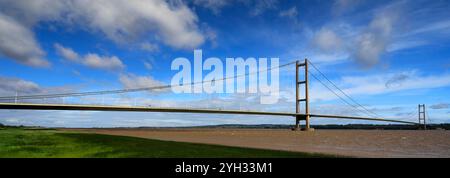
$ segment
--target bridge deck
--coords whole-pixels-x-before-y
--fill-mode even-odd
[[[284,112],[271,112],[253,111],[231,110],[209,109],[200,109],[178,108],[161,108],[153,107],[131,106],[111,106],[89,105],[48,104],[22,103],[0,103],[0,110],[69,110],[92,111],[117,111],[140,112],[160,112],[183,113],[195,113],[218,114],[232,114],[255,115],[260,115],[283,116],[305,116],[305,114],[292,113]],[[362,120],[379,121],[400,123],[409,124],[418,124],[413,122],[376,118],[359,117],[349,116],[324,115],[320,114],[310,114],[310,117],[327,118],[345,119]]]

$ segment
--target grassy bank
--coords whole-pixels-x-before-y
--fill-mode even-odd
[[[79,158],[87,157],[90,158],[129,158],[127,157],[138,158],[142,157],[151,158],[167,158],[180,157],[184,158],[193,157],[207,158],[212,157],[216,158],[225,157],[281,157],[303,158],[308,157],[330,157],[326,155],[303,153],[255,149],[232,147],[201,144],[188,143],[154,140],[130,137],[79,133],[71,133],[53,130],[33,130],[17,128],[0,129],[0,157],[41,158],[58,158],[62,157]]]

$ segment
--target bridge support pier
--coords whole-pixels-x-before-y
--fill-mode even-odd
[[[311,128],[310,125],[310,117],[311,116],[307,115],[305,117],[305,128],[300,130],[305,131],[314,131],[314,128]]]
[[[296,123],[294,128],[292,129],[295,131],[314,131],[314,128],[311,128],[309,122],[310,116],[308,115],[297,115],[296,118]],[[303,129],[300,124],[300,123],[303,119],[305,122],[305,126]]]
[[[293,129],[294,131],[298,131],[301,130],[300,124],[300,120],[299,116],[296,116],[296,123],[294,128]]]

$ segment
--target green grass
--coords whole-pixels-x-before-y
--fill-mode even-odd
[[[196,158],[216,158],[225,157],[266,158],[273,157],[278,158],[289,157],[301,158],[310,157],[334,157],[326,155],[303,153],[245,148],[200,144],[178,142],[164,141],[146,139],[130,137],[80,133],[74,133],[52,130],[29,130],[16,128],[0,129],[0,157],[5,158],[63,158],[67,157],[72,158],[130,158],[138,158],[142,157],[149,158],[187,158],[191,157]]]

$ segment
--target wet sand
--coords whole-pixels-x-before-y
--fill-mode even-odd
[[[440,130],[317,130],[313,132],[296,132],[288,130],[278,129],[64,129],[64,130],[93,133],[128,136],[153,139],[221,145],[256,148],[302,152],[324,153],[347,156],[362,157],[380,157],[384,158],[393,157],[443,157],[450,158],[450,131]]]

